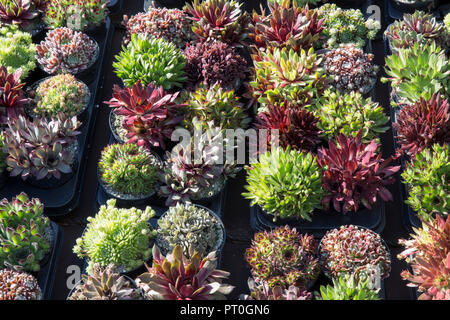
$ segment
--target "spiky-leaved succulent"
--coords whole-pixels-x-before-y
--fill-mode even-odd
[[[240,299],[245,300],[312,300],[313,296],[312,293],[307,291],[303,288],[293,286],[289,286],[286,290],[283,286],[278,286],[270,287],[268,283],[259,284],[255,282],[253,278],[249,278],[248,284],[250,291],[250,295],[241,295]]]
[[[439,144],[444,145],[450,143],[450,107],[448,99],[442,99],[437,93],[428,100],[422,98],[413,104],[403,106],[397,118],[397,122],[392,125],[397,131],[397,140],[400,147],[400,152],[412,157],[426,148],[431,148],[433,144]]]
[[[236,166],[236,161],[229,161],[225,155],[226,149],[235,150],[235,145],[228,146],[228,139],[220,128],[214,126],[212,122],[204,124],[195,117],[192,122],[193,124],[194,134],[190,139],[184,140],[173,148],[172,152],[167,153],[167,162],[163,172],[160,178],[163,185],[159,192],[161,196],[167,197],[166,204],[172,205],[178,202],[189,202],[196,200],[207,198],[217,195],[222,189],[226,181],[229,177],[233,177],[241,169]]]
[[[47,2],[45,9],[43,20],[49,27],[53,29],[61,27],[68,27],[74,30],[82,31],[88,29],[88,28],[97,26],[104,22],[108,14],[107,4],[110,1],[106,0],[52,0]]]
[[[423,223],[421,228],[413,228],[414,233],[411,235],[411,239],[402,239],[398,241],[406,249],[398,255],[398,258],[406,260],[413,271],[405,270],[401,273],[403,279],[409,281],[408,287],[417,287],[418,291],[422,293],[418,298],[422,300],[450,300],[450,215],[445,218],[437,215],[433,221]]]
[[[185,12],[179,9],[156,8],[153,2],[146,12],[141,12],[130,17],[125,14],[122,24],[126,27],[127,33],[123,42],[129,42],[132,34],[144,34],[150,37],[162,38],[173,43],[180,49],[184,49],[187,43],[194,40],[195,36],[191,29],[192,27],[192,23]]]
[[[0,66],[0,121],[1,121],[6,123],[8,119],[15,120],[19,115],[23,115],[24,107],[30,100],[26,97],[24,92],[22,88],[26,85],[22,83],[20,79],[23,71],[19,68],[13,73],[9,73],[5,66]]]
[[[13,24],[18,25],[24,28],[30,24],[31,20],[37,17],[38,13],[34,9],[32,5],[31,0],[0,0],[0,22],[7,24]]]
[[[40,270],[40,262],[50,249],[50,241],[49,237],[50,220],[43,214],[44,208],[39,199],[30,199],[25,193],[21,193],[10,201],[3,199],[0,203],[0,268],[13,268],[36,272]]]
[[[15,73],[19,68],[22,70],[21,79],[27,78],[28,74],[36,68],[36,46],[32,41],[32,37],[30,33],[20,31],[17,25],[6,25],[0,27],[0,65],[7,68],[8,73]]]
[[[212,252],[205,256],[191,250],[189,259],[183,254],[183,250],[180,246],[176,246],[171,253],[164,257],[156,245],[153,248],[153,264],[151,268],[146,265],[148,272],[140,275],[136,280],[137,285],[142,288],[147,298],[151,300],[226,300],[226,296],[235,288],[232,286],[221,282],[229,277],[229,273],[225,271],[216,269],[217,265],[216,253]]]
[[[286,226],[274,229],[271,231],[266,231],[255,234],[251,247],[246,250],[245,258],[251,268],[251,272],[255,281],[261,284],[267,283],[271,287],[281,286],[287,288],[291,286],[306,288],[314,281],[316,280],[320,273],[319,261],[316,257],[317,243],[312,236],[306,235],[302,235],[295,230]]]
[[[343,93],[327,90],[324,94],[319,104],[313,108],[313,113],[320,119],[317,125],[322,131],[321,136],[328,139],[336,138],[340,134],[356,136],[361,130],[361,142],[368,143],[374,139],[378,139],[381,134],[385,132],[388,128],[389,117],[384,114],[382,106],[377,103],[372,101],[370,97],[365,99],[361,94],[357,92]]]
[[[381,78],[382,82],[390,81],[394,92],[398,97],[398,103],[415,103],[422,97],[429,101],[433,95],[438,94],[443,95],[448,98],[450,97],[450,65],[449,60],[446,56],[444,51],[434,43],[422,47],[416,42],[413,47],[399,49],[398,53],[386,57],[385,65],[385,71],[389,78]]]
[[[112,189],[114,193],[129,195],[148,195],[153,193],[157,190],[159,178],[158,177],[159,172],[162,168],[160,161],[156,156],[147,150],[135,144],[113,144],[106,147],[102,152],[98,166],[101,174],[101,179],[106,186]]]
[[[366,95],[373,87],[377,78],[378,66],[373,64],[374,54],[365,54],[363,50],[351,44],[341,44],[340,46],[325,53],[323,59],[323,66],[326,72],[328,81],[330,85],[340,91],[346,92],[356,91]]]
[[[136,143],[140,146],[148,147],[157,147],[166,148],[166,140],[170,139],[175,127],[182,119],[178,111],[184,106],[176,102],[179,93],[170,94],[164,91],[163,87],[152,84],[144,85],[139,81],[128,88],[123,89],[116,85],[114,87],[113,96],[111,100],[105,103],[112,107],[116,116],[114,125],[116,132],[124,142],[132,143]]]
[[[243,193],[244,197],[251,200],[251,205],[259,205],[264,211],[273,216],[274,220],[281,218],[292,218],[303,219],[311,221],[311,216],[314,210],[321,208],[321,201],[325,194],[322,185],[322,172],[316,161],[316,157],[311,154],[293,150],[288,146],[286,149],[276,148],[259,156],[258,161],[246,168],[247,174],[247,184],[245,188],[247,192]]]
[[[424,220],[429,221],[437,214],[444,217],[448,215],[450,210],[450,165],[449,148],[448,144],[442,146],[438,144],[434,144],[431,149],[426,149],[416,155],[415,159],[410,163],[407,164],[406,170],[401,174],[404,181],[408,186],[409,196],[406,201],[419,216]]]
[[[188,81],[187,86],[189,89],[193,89],[200,84],[207,86],[211,86],[217,83],[224,88],[228,90],[238,89],[240,84],[245,78],[247,70],[247,62],[244,58],[240,56],[234,48],[222,42],[216,41],[211,42],[199,42],[188,45],[184,51],[186,59],[186,73]]]
[[[371,288],[369,279],[362,280],[357,278],[353,275],[348,275],[332,279],[333,285],[321,286],[320,289],[320,295],[317,296],[317,299],[322,300],[380,300],[378,293],[379,289],[375,289]]]
[[[401,48],[407,48],[413,46],[416,42],[421,46],[425,46],[434,42],[442,48],[450,48],[450,38],[449,40],[450,33],[447,32],[443,23],[437,22],[435,17],[431,14],[423,11],[416,11],[411,14],[404,13],[403,20],[398,20],[391,24],[388,30],[386,30],[385,34],[390,43],[391,47],[394,52]]]
[[[255,66],[249,88],[251,94],[259,103],[264,104],[270,103],[274,104],[283,102],[286,100],[299,105],[305,105],[315,103],[325,89],[326,85],[325,81],[326,77],[324,69],[320,66],[321,60],[311,47],[308,52],[302,49],[299,54],[292,49],[288,51],[286,48],[280,49],[276,48],[273,53],[262,53],[261,56],[254,55],[254,62]]]
[[[0,130],[0,176],[4,173],[7,166],[6,163],[6,159],[7,155],[5,145],[6,140],[5,135],[3,130]]]
[[[363,13],[358,9],[351,9],[345,10],[338,7],[332,3],[326,3],[317,10],[319,19],[324,19],[322,35],[325,39],[323,46],[330,48],[339,47],[340,44],[347,43],[354,43],[358,47],[362,48],[365,44],[367,40],[373,40],[381,27],[380,23],[376,20],[371,18],[365,20]]]
[[[145,87],[152,82],[156,85],[161,86],[165,89],[170,89],[176,87],[182,87],[186,79],[185,72],[186,59],[176,45],[167,41],[162,38],[149,38],[144,35],[132,34],[130,43],[123,47],[121,53],[116,56],[116,60],[113,64],[116,74],[123,81],[126,86],[130,87],[140,80]]]
[[[201,86],[195,91],[188,92],[183,98],[187,106],[185,109],[185,117],[184,122],[186,127],[189,128],[192,126],[192,119],[195,117],[203,122],[213,122],[215,126],[224,129],[237,129],[239,128],[246,129],[251,120],[248,116],[246,112],[243,104],[239,102],[239,97],[236,95],[234,90],[227,90],[223,88],[217,83],[209,87]]]
[[[328,144],[328,148],[323,147],[319,149],[317,159],[318,164],[324,171],[322,181],[323,187],[328,194],[322,200],[322,205],[328,210],[331,204],[336,211],[345,213],[349,211],[353,211],[357,212],[361,205],[369,209],[377,202],[377,196],[380,196],[385,202],[393,199],[392,195],[386,186],[394,183],[396,179],[392,176],[400,169],[400,166],[389,166],[390,160],[384,160],[379,152],[379,144],[374,140],[367,144],[362,142],[360,133],[355,137],[341,134],[334,140],[329,140]]]
[[[82,112],[87,106],[89,102],[90,94],[89,88],[82,82],[78,80],[71,74],[59,74],[41,81],[35,90],[29,90],[29,95],[34,101],[33,113],[39,116],[43,116],[48,118],[55,117],[59,114],[62,114],[66,117],[71,117],[76,116]]]
[[[391,263],[390,253],[379,235],[371,230],[352,225],[346,225],[339,228],[328,231],[321,241],[319,249],[320,259],[320,263],[326,273],[329,277],[336,278],[345,275],[354,275],[363,278],[363,276],[378,277],[382,280],[389,276]]]
[[[35,277],[30,274],[12,269],[0,269],[0,300],[42,300],[42,292],[39,286],[38,281]]]
[[[69,300],[141,300],[143,299],[139,289],[134,286],[131,282],[117,271],[115,265],[111,264],[103,268],[99,263],[93,265],[93,270],[91,275],[83,274],[81,282],[76,288],[69,298]]]
[[[320,39],[320,35],[323,30],[323,19],[318,19],[317,11],[302,7],[295,3],[291,6],[289,1],[280,1],[276,2],[268,2],[270,13],[267,17],[263,9],[261,16],[253,11],[253,20],[250,26],[249,36],[255,53],[259,50],[268,51],[273,51],[274,48],[283,48],[292,49],[297,52],[300,52],[302,48],[306,50],[312,47],[317,47],[317,44]]]
[[[202,255],[206,255],[210,252],[219,250],[219,245],[223,240],[223,231],[220,222],[206,209],[202,207],[188,203],[184,204],[179,203],[175,206],[173,206],[158,220],[157,239],[157,244],[163,253],[170,253],[176,245],[182,248],[184,255],[188,256],[191,248]]]
[[[241,10],[242,3],[234,0],[194,0],[193,4],[185,4],[184,10],[193,22],[192,30],[201,41],[207,41],[218,40],[233,46],[240,46],[244,44],[248,36],[248,26],[249,18],[247,13]]]
[[[36,57],[42,69],[49,74],[62,73],[67,73],[76,74],[85,70],[93,64],[98,54],[99,48],[97,43],[82,32],[76,31],[66,27],[53,29],[47,33],[46,37],[36,48]]]
[[[94,263],[98,263],[102,266],[106,266],[111,263],[116,265],[122,271],[130,271],[140,266],[151,257],[150,241],[153,235],[148,220],[154,216],[155,212],[150,206],[143,211],[134,207],[129,209],[117,208],[115,199],[109,199],[106,205],[102,205],[95,217],[87,217],[88,224],[82,237],[77,239],[73,251],[78,257],[87,259],[88,263],[87,272],[92,275]]]
[[[321,131],[318,127],[318,119],[315,115],[304,108],[294,106],[287,101],[281,105],[276,105],[268,104],[266,112],[260,112],[257,116],[255,122],[255,127],[260,130],[267,130],[267,143],[271,148],[272,141],[275,137],[273,130],[278,130],[276,142],[283,148],[290,146],[294,149],[302,151],[314,151],[316,147],[320,142],[320,136]]]
[[[62,174],[67,174],[72,172],[72,166],[76,160],[76,136],[80,134],[77,130],[79,123],[76,117],[63,119],[61,114],[57,117],[50,120],[36,118],[31,121],[20,115],[17,120],[8,122],[8,127],[6,130],[6,136],[8,157],[6,158],[7,168],[11,176],[20,176],[25,180],[31,176],[39,180],[53,177],[60,180]]]

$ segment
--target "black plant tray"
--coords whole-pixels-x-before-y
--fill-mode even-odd
[[[115,14],[122,10],[123,4],[123,0],[110,0],[107,6],[108,10],[109,10],[109,14]]]
[[[39,285],[42,291],[42,299],[46,300],[50,300],[51,298],[55,276],[56,269],[61,251],[63,239],[63,233],[62,228],[55,223],[51,221],[51,227],[53,232],[53,236],[50,253],[44,258],[46,260],[39,271],[31,274],[37,277]]]
[[[65,216],[78,206],[80,198],[82,185],[84,178],[87,160],[87,154],[90,147],[90,142],[98,110],[98,101],[101,97],[100,94],[103,84],[104,76],[102,71],[104,66],[109,60],[104,58],[109,54],[108,47],[112,38],[113,27],[108,17],[106,23],[103,28],[96,29],[96,33],[90,35],[98,42],[100,49],[98,61],[90,72],[94,73],[93,80],[89,82],[82,79],[88,85],[91,92],[91,99],[89,103],[85,124],[80,129],[81,133],[78,137],[78,143],[79,151],[77,165],[74,171],[73,177],[67,182],[59,187],[51,189],[42,189],[32,186],[20,178],[9,178],[5,187],[0,190],[0,198],[6,198],[10,199],[20,193],[25,192],[31,197],[39,198],[44,205],[48,216]]]
[[[430,11],[423,8],[420,8],[416,9],[412,7],[406,5],[404,6],[399,6],[395,4],[393,4],[393,0],[384,0],[385,4],[386,20],[389,24],[395,20],[399,20],[403,18],[403,14],[406,13],[408,14],[413,13],[417,10],[428,11]],[[436,5],[435,9],[428,13],[432,13],[436,18],[440,18],[441,15]]]
[[[317,238],[321,237],[328,231],[339,227],[343,225],[347,225],[351,224],[361,226],[372,230],[378,233],[383,231],[385,224],[385,205],[383,201],[379,200],[371,210],[363,209],[356,213],[352,212],[344,214],[333,211],[327,212],[316,210],[312,216],[312,221],[292,219],[279,219],[275,222],[272,221],[273,216],[267,214],[258,206],[252,206],[250,209],[250,224],[252,229],[256,232],[273,229],[281,226],[288,225],[295,228],[300,232],[310,234]]]

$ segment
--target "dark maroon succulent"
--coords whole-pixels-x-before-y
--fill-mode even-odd
[[[0,21],[4,23],[11,24],[15,24],[24,27],[28,26],[31,20],[35,18],[38,14],[34,10],[31,4],[32,4],[30,0],[0,0]]]
[[[245,75],[247,71],[247,63],[245,59],[236,53],[234,48],[222,42],[215,41],[213,42],[200,42],[187,46],[184,52],[186,59],[186,72],[188,79],[188,87],[192,89],[199,84],[210,86],[216,83],[220,84],[224,89],[231,90],[237,89],[241,81],[245,79]]]
[[[162,87],[156,87],[152,82],[146,87],[139,81],[130,88],[121,89],[118,85],[114,86],[113,98],[105,103],[116,109],[113,112],[118,116],[122,117],[122,126],[126,129],[127,133],[126,137],[129,143],[136,143],[141,146],[152,147],[160,147],[165,148],[165,139],[169,139],[175,127],[183,118],[178,112],[184,105],[175,103],[178,93],[170,94],[166,93]]]
[[[397,122],[393,124],[398,133],[397,138],[400,148],[399,152],[414,157],[417,153],[422,151],[427,148],[431,148],[434,143],[442,145],[450,143],[450,122],[449,103],[447,99],[442,99],[438,94],[434,94],[428,101],[423,98],[414,104],[403,106],[398,116]]]
[[[6,118],[11,120],[16,119],[19,115],[23,114],[23,108],[29,101],[29,99],[25,97],[24,91],[22,89],[25,84],[20,82],[20,78],[22,74],[21,68],[11,74],[7,72],[6,67],[2,66],[0,68],[0,119],[3,119],[6,123]]]
[[[319,119],[315,115],[304,108],[300,107],[292,107],[288,101],[283,105],[268,105],[268,111],[259,113],[256,119],[255,127],[258,129],[268,129],[267,142],[270,146],[272,137],[271,130],[278,130],[279,145],[284,148],[290,146],[295,149],[305,151],[313,151],[320,141],[320,137],[319,136],[321,132],[317,125]]]
[[[392,176],[400,169],[400,166],[388,166],[392,159],[384,160],[378,152],[379,146],[374,139],[370,144],[365,144],[361,142],[361,133],[356,137],[351,136],[347,137],[341,134],[335,141],[330,140],[328,148],[323,147],[319,149],[317,159],[320,166],[325,169],[323,175],[322,186],[330,194],[322,200],[323,206],[328,209],[331,202],[336,211],[345,213],[352,210],[356,212],[362,205],[367,208],[371,209],[372,205],[376,203],[378,194],[385,201],[393,200],[392,195],[386,186],[394,183],[396,179]]]

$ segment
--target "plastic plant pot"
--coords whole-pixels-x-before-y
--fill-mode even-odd
[[[8,176],[6,172],[7,171],[2,171],[4,172],[0,173],[0,189],[4,187],[7,183]]]

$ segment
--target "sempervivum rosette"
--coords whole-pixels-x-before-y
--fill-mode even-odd
[[[362,49],[358,48],[353,44],[342,44],[340,47],[329,51],[324,54],[323,65],[327,75],[330,84],[338,90],[344,92],[358,91],[363,94],[368,93],[373,87],[376,81],[377,77],[378,66],[373,64],[373,54],[365,54]]]
[[[48,32],[46,38],[37,47],[36,57],[42,69],[49,74],[62,73],[67,73],[76,74],[90,67],[95,61],[98,55],[98,44],[84,33],[72,30],[64,27],[55,29]]]
[[[35,277],[27,273],[13,270],[14,269],[4,269],[0,271],[0,300],[40,300],[42,296],[41,290]]]

